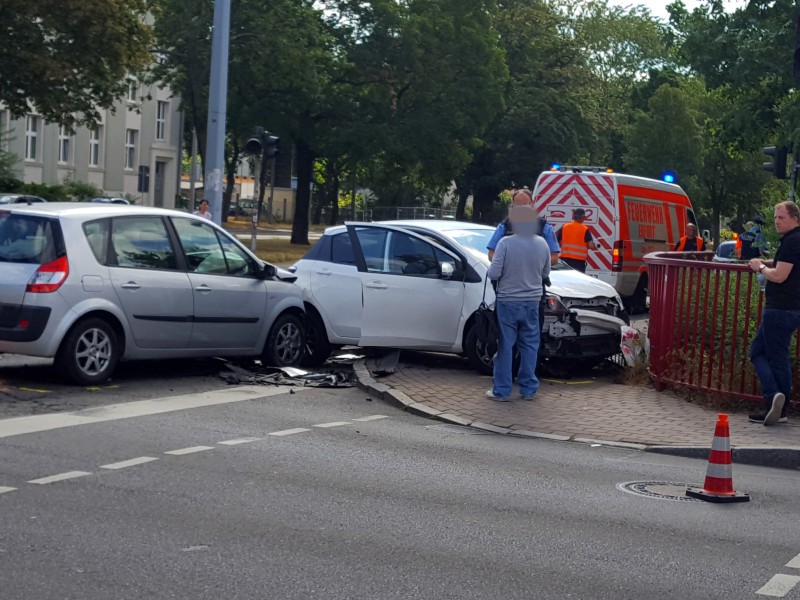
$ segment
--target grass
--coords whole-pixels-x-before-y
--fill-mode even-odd
[[[258,239],[256,245],[256,254],[259,258],[279,266],[289,266],[297,261],[307,253],[314,241],[310,239],[310,245],[291,244],[289,235],[285,237],[274,237],[267,239]],[[230,218],[222,225],[234,234],[241,235],[249,235],[252,230],[252,222],[245,218]],[[279,224],[271,225],[259,223],[259,233],[263,236],[265,228],[282,230],[291,233],[291,224]],[[309,225],[309,232],[322,232],[328,225]],[[251,240],[247,237],[239,240],[250,248]]]

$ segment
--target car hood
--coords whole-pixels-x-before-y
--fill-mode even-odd
[[[581,273],[577,271],[565,270],[553,270],[550,274],[551,285],[547,289],[548,292],[562,297],[573,298],[592,298],[601,296],[613,298],[617,296],[615,289],[608,284],[593,277]]]

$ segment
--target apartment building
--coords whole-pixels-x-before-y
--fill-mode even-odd
[[[180,190],[182,117],[179,108],[179,99],[167,88],[161,89],[157,86],[146,86],[130,77],[126,97],[120,100],[113,110],[100,110],[101,118],[95,127],[79,127],[72,133],[57,124],[47,123],[33,112],[15,120],[0,104],[0,127],[7,133],[4,150],[18,156],[17,177],[27,183],[59,184],[69,179],[93,184],[107,195],[134,198],[137,204],[173,208]]]

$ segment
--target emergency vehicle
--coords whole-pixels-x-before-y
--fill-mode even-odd
[[[652,252],[672,250],[684,232],[688,223],[697,223],[689,197],[679,185],[658,180],[612,172],[604,167],[571,167],[557,166],[538,177],[533,193],[535,209],[557,230],[563,225],[572,221],[572,209],[583,208],[585,212],[584,224],[589,227],[601,249],[588,251],[586,272],[612,285],[623,298],[629,311],[636,312],[646,307],[648,283],[648,272],[643,256]]]

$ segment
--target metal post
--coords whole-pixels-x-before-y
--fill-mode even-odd
[[[214,0],[214,20],[213,24],[208,116],[207,125],[207,139],[204,196],[209,202],[213,222],[220,225],[222,221],[222,190],[224,170],[224,154],[227,93],[229,37],[230,29],[230,0]]]
[[[198,143],[196,131],[194,128],[192,131],[192,143],[190,167],[189,180],[190,178],[190,190],[191,206],[187,207],[190,213],[195,210],[196,198],[196,175],[197,163]]]
[[[261,180],[261,172],[262,162],[258,156],[258,159],[254,161],[254,189],[255,209],[251,217],[252,222],[251,241],[251,250],[254,254],[256,252],[258,219],[260,208],[260,202],[257,200],[260,198]]]
[[[267,219],[268,223],[272,224],[274,223],[273,210],[273,198],[275,183],[275,157],[273,156],[270,162],[270,192],[268,201],[267,206],[267,212],[268,210]]]
[[[797,177],[797,170],[798,162],[796,153],[798,146],[796,139],[793,143],[791,151],[792,155],[792,165],[790,179],[790,183],[789,200],[796,203],[795,197],[795,193]]]

